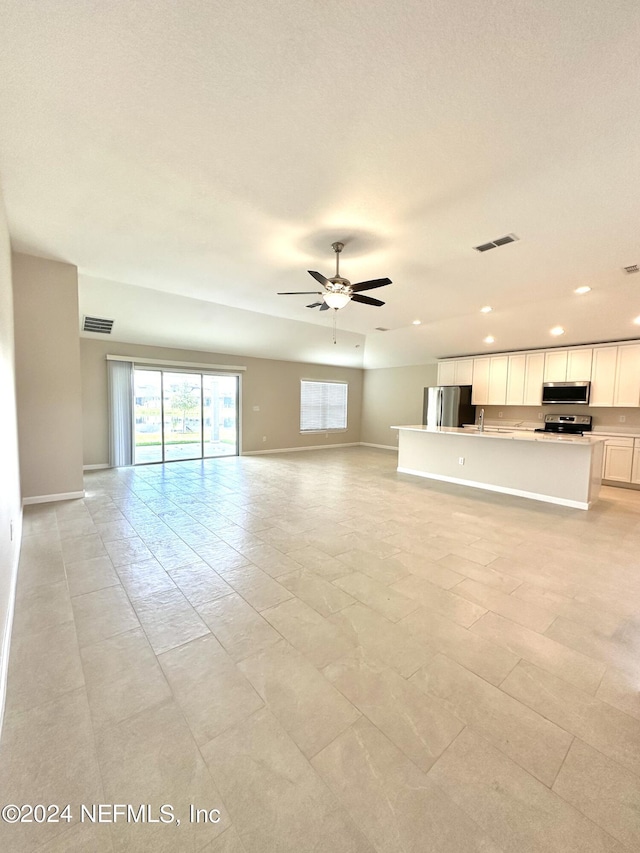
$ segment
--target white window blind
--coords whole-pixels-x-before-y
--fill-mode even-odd
[[[301,401],[300,428],[301,432],[306,431],[343,430],[347,428],[347,383],[313,381],[301,380]]]
[[[108,368],[108,388],[110,419],[109,442],[109,463],[111,467],[127,466],[133,464],[133,364],[129,362],[108,360],[107,364]]]

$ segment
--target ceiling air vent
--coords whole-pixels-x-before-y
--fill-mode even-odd
[[[384,327],[375,327],[375,330],[378,331],[384,332],[389,331],[389,329]]]
[[[496,239],[490,242],[473,247],[477,252],[485,252],[491,249],[511,243],[519,240],[518,236],[512,233]]]
[[[114,321],[109,319],[99,318],[84,315],[82,331],[105,334],[111,334]]]
[[[639,272],[639,268],[638,264],[634,264],[632,265],[623,267],[623,269],[626,274],[630,274],[637,273]]]

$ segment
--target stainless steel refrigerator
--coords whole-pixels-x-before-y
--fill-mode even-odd
[[[476,407],[471,403],[471,397],[472,385],[462,386],[436,386],[424,388],[423,424],[430,427],[460,427],[466,424],[475,424]]]

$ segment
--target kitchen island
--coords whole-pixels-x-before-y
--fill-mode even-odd
[[[597,500],[601,481],[604,439],[596,436],[563,436],[521,431],[482,432],[457,428],[410,425],[391,427],[399,431],[398,472],[527,498],[586,510]]]

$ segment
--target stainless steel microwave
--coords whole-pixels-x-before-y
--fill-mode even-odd
[[[575,381],[573,382],[543,382],[542,404],[589,404],[590,386],[590,381]]]

